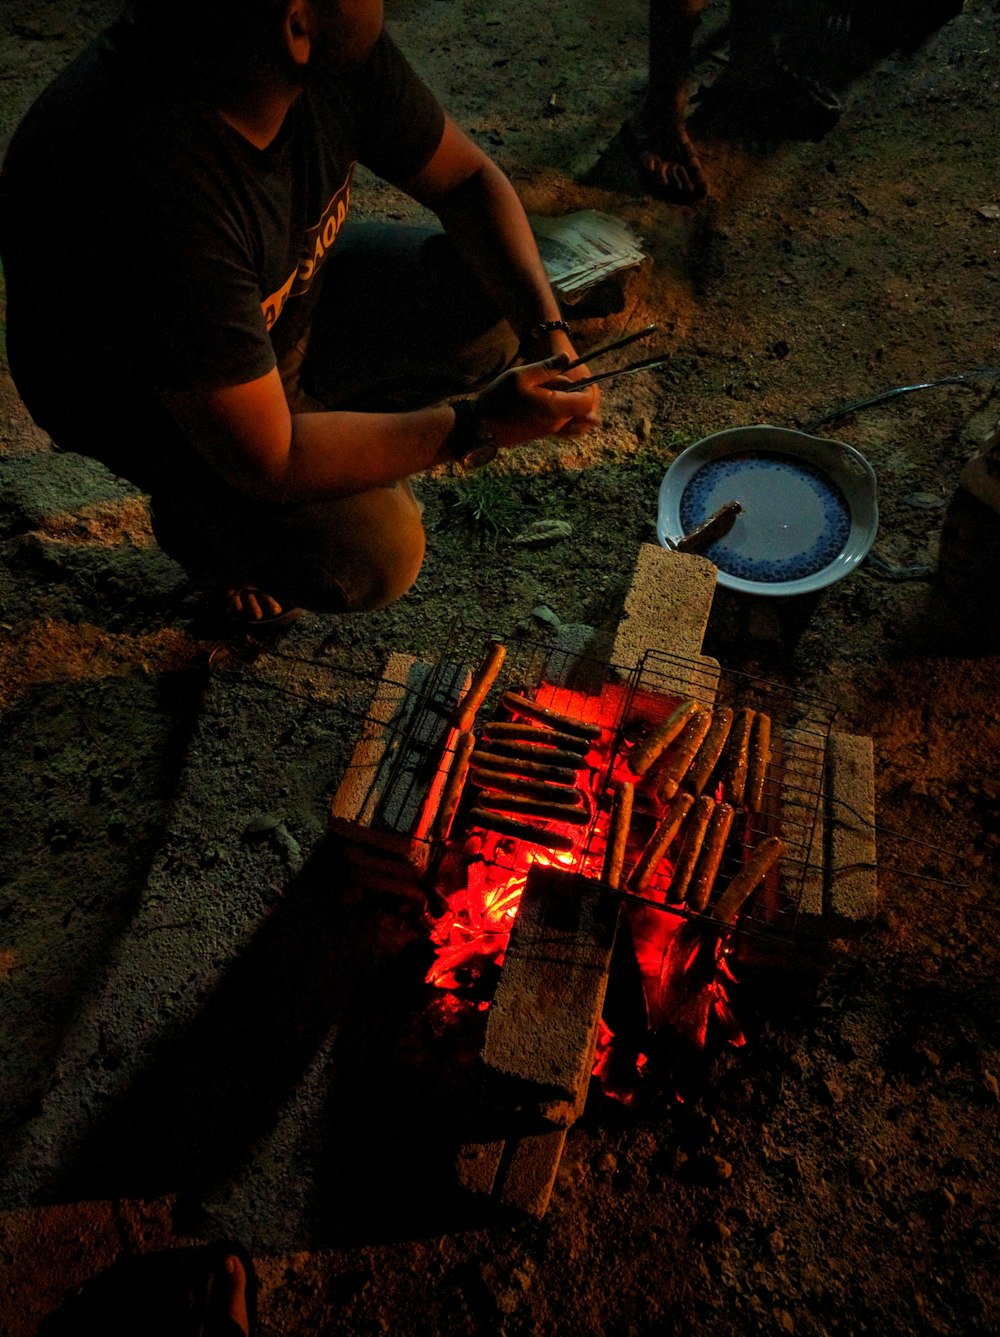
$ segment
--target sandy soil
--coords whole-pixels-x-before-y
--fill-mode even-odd
[[[6,375],[0,383],[0,731],[0,970],[4,1063],[0,1334],[25,1337],[71,1286],[126,1251],[238,1233],[255,1253],[266,1333],[985,1333],[997,1331],[998,930],[995,912],[1000,813],[997,599],[1000,517],[959,488],[960,471],[997,415],[997,6],[977,0],[919,49],[862,60],[841,83],[845,114],[821,143],[748,143],[696,119],[713,195],[698,212],[667,208],[644,194],[618,138],[645,85],[644,11],[635,2],[490,8],[471,0],[388,0],[389,24],[459,121],[498,157],[538,213],[601,208],[633,223],[652,261],[612,310],[579,322],[583,336],[655,319],[673,356],[666,367],[608,388],[603,429],[585,441],[529,447],[479,476],[422,479],[431,549],[417,588],[397,608],[357,621],[307,616],[275,652],[218,640],[180,570],[153,547],[143,497],[93,464],[55,452],[26,416]],[[806,604],[717,593],[705,648],[723,662],[831,700],[840,727],[875,740],[881,913],[862,933],[838,932],[739,994],[748,1047],[714,1046],[678,1080],[668,1045],[638,1107],[627,1112],[595,1095],[570,1137],[551,1208],[541,1223],[445,1217],[430,1170],[428,1111],[448,1101],[454,1072],[379,1070],[361,1050],[375,1035],[404,1035],[421,1000],[407,971],[413,927],[364,939],[373,970],[361,974],[321,857],[327,809],[376,677],[390,651],[442,655],[458,618],[507,639],[539,632],[535,607],[607,635],[617,625],[639,545],[653,540],[659,479],[681,447],[717,429],[763,421],[795,427],[884,389],[989,368],[961,383],[912,393],[838,419],[823,430],[861,449],[878,474],[881,514],[876,559]],[[105,0],[16,0],[0,23],[3,143],[32,97],[116,8]],[[356,197],[370,215],[410,217],[408,201],[368,180]],[[570,536],[542,548],[513,541],[535,519],[568,521]],[[260,813],[281,819],[279,834],[251,840]],[[711,3],[705,31],[724,24],[725,6]]]

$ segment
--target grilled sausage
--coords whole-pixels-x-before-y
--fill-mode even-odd
[[[637,775],[644,775],[669,744],[675,740],[698,707],[698,703],[691,698],[681,702],[663,723],[654,728],[634,751],[628,760],[630,768]]]
[[[470,731],[460,733],[457,740],[450,770],[442,792],[440,803],[434,824],[434,835],[441,840],[447,839],[469,769],[471,755],[476,739]]]
[[[522,795],[513,795],[491,790],[484,790],[479,794],[478,803],[481,807],[531,817],[562,821],[572,825],[583,825],[589,820],[588,809],[581,803],[574,804],[553,802]]]
[[[657,777],[657,790],[664,800],[671,800],[677,792],[711,726],[712,716],[710,711],[702,707],[697,707],[685,726],[666,765]]]
[[[777,863],[785,848],[784,842],[778,836],[767,836],[757,845],[747,863],[732,879],[712,912],[715,918],[727,924],[735,923],[745,902],[758,885]]]
[[[569,803],[582,800],[584,792],[572,784],[560,784],[538,780],[530,780],[517,773],[478,768],[473,753],[472,766],[472,784],[481,789],[487,788],[497,792]]]
[[[575,844],[573,837],[560,832],[551,831],[506,817],[501,814],[477,807],[470,812],[470,824],[531,843],[541,845],[548,849],[565,852],[573,851]]]
[[[733,723],[734,711],[728,707],[719,707],[713,713],[711,725],[696,755],[686,778],[686,784],[694,796],[700,795],[708,781],[721,755]]]
[[[744,708],[737,713],[730,733],[726,753],[725,772],[723,781],[726,798],[736,806],[742,805],[744,796],[748,766],[749,739],[755,713],[752,709]]]
[[[691,794],[682,791],[676,798],[656,828],[643,850],[639,860],[630,877],[629,886],[637,895],[645,892],[670,844],[675,838],[680,827],[695,801]]]
[[[530,778],[551,780],[557,783],[574,784],[578,765],[554,765],[528,760],[516,760],[477,748],[472,755],[472,766],[478,769],[484,768],[522,775]],[[575,757],[573,762],[579,762]]]
[[[624,780],[616,785],[613,796],[609,832],[602,868],[601,881],[613,889],[618,889],[621,883],[626,847],[631,821],[634,791],[633,783]]]
[[[467,691],[452,712],[452,725],[461,732],[467,731],[472,724],[476,714],[486,697],[498,674],[506,656],[506,648],[501,642],[494,642],[482,661]]]
[[[744,796],[747,805],[756,811],[760,806],[763,796],[763,791],[771,754],[771,717],[763,712],[758,712],[754,721],[750,737],[748,769]]]
[[[484,742],[490,754],[516,762],[526,761],[543,763],[550,766],[566,767],[573,770],[582,769],[585,763],[583,757],[578,753],[550,747],[545,747],[530,743],[514,742],[491,738]]]
[[[687,901],[692,910],[703,911],[707,905],[718,874],[726,843],[734,820],[735,810],[730,804],[725,802],[715,805],[687,893]]]
[[[531,743],[546,745],[583,755],[590,749],[591,743],[582,737],[564,732],[548,729],[540,725],[525,724],[512,722],[493,721],[486,724],[482,734],[483,740],[492,743],[497,741]]]
[[[505,692],[501,699],[501,705],[514,713],[536,720],[554,730],[569,732],[590,742],[596,741],[600,734],[600,728],[574,719],[542,706],[527,697],[511,692]]]
[[[683,839],[675,870],[669,886],[669,898],[672,903],[680,903],[684,899],[699,856],[709,822],[716,805],[714,800],[709,796],[703,795],[696,800],[684,826]]]

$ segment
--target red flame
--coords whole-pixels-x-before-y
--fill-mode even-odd
[[[572,851],[563,853],[477,828],[452,836],[439,873],[438,890],[444,908],[433,921],[430,934],[436,954],[425,981],[441,990],[460,991],[473,988],[501,965],[530,867],[535,863],[555,864],[599,880],[608,832],[610,783],[601,796],[593,792],[606,774],[612,783],[628,780],[638,785],[642,780],[628,766],[635,743],[626,739],[613,759],[609,749],[607,720],[601,738],[580,766],[590,785],[586,795],[596,814],[588,843],[586,828],[546,822],[542,828],[570,835],[576,842]],[[626,899],[652,1034],[666,1027],[694,1045],[704,1046],[714,1020],[732,1045],[744,1044],[725,985],[734,979],[728,964],[729,940],[705,922],[679,914],[663,904],[672,869],[666,858],[641,901]],[[594,1070],[611,1096],[631,1103],[647,1057],[632,1053],[624,1073],[610,1029],[602,1020]],[[593,699],[563,690],[543,703],[574,718],[592,717]],[[678,702],[665,696],[657,703],[664,719]]]

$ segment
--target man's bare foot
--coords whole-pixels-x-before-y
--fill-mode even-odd
[[[696,151],[683,123],[676,123],[651,132],[639,116],[626,124],[627,137],[631,142],[634,159],[647,188],[658,197],[675,204],[694,205],[704,200],[708,193],[708,186]]]
[[[246,1293],[247,1278],[245,1270],[239,1258],[235,1255],[228,1255],[225,1260],[225,1269],[229,1290],[226,1302],[226,1314],[245,1336],[249,1337],[250,1327]]]

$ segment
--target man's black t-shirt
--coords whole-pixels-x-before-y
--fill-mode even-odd
[[[177,89],[142,56],[127,25],[110,30],[46,90],[18,128],[4,164],[0,195],[0,240],[8,298],[8,348],[14,380],[32,415],[59,445],[97,456],[141,485],[152,487],[164,463],[162,442],[174,435],[156,394],[157,390],[239,384],[264,375],[303,334],[320,291],[323,265],[348,212],[353,168],[359,162],[391,182],[404,181],[426,165],[440,141],[445,115],[385,33],[366,60],[306,89],[271,145],[259,151],[226,123],[214,108]]]

